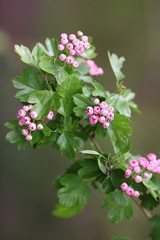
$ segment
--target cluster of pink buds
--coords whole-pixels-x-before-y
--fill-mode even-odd
[[[78,35],[72,34],[67,35],[66,33],[62,33],[61,36],[61,40],[59,45],[58,43],[58,50],[64,52],[59,55],[59,59],[62,61],[66,61],[67,64],[71,64],[74,68],[77,68],[79,65],[77,61],[76,62],[74,56],[81,56],[85,51],[85,49],[89,49],[90,48],[90,44],[88,41],[88,37],[84,35],[83,34],[81,31],[78,31],[77,34]]]
[[[132,177],[136,183],[138,183],[142,182],[143,179],[148,179],[150,178],[152,173],[160,174],[160,159],[157,159],[157,156],[153,153],[149,153],[146,158],[142,157],[138,158],[139,159],[130,160],[129,165],[128,163],[128,168],[125,172],[125,178],[129,178]],[[124,192],[128,195],[133,196],[135,197],[134,193],[136,192],[137,197],[139,197],[140,193],[136,191],[134,191],[134,189],[128,186],[125,182],[121,184],[121,188],[123,192]]]
[[[17,114],[17,118],[19,119],[18,124],[19,126],[23,126],[24,127],[21,132],[24,137],[25,137],[26,141],[31,141],[32,139],[32,135],[31,133],[36,130],[41,131],[43,129],[43,125],[40,120],[37,120],[37,118],[38,114],[34,111],[32,111],[32,105],[25,105],[20,109],[19,110]],[[48,121],[49,120],[52,120],[54,117],[54,113],[51,111],[50,111],[47,116]]]
[[[106,128],[106,130],[109,126],[109,121],[115,120],[114,119],[114,108],[109,106],[105,101],[99,102],[101,101],[97,98],[95,98],[93,99],[94,107],[88,106],[86,109],[86,114],[89,118],[89,120],[90,124],[94,125],[98,123],[98,122],[102,124],[103,128]]]
[[[88,66],[90,70],[89,69],[89,74],[92,76],[103,75],[104,72],[102,68],[97,66],[93,60],[86,60],[84,63]]]

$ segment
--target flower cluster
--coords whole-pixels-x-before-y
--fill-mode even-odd
[[[79,65],[77,61],[75,61],[74,55],[79,56],[80,56],[84,53],[85,49],[89,49],[90,48],[90,44],[88,41],[88,37],[84,35],[83,34],[81,31],[78,31],[77,33],[77,37],[75,34],[71,34],[67,35],[66,33],[62,33],[61,36],[61,40],[57,47],[59,51],[65,51],[59,55],[59,59],[62,61],[66,61],[67,64],[71,64],[74,68],[77,68]]]
[[[97,66],[93,60],[86,60],[84,63],[88,66],[90,70],[89,69],[89,74],[92,76],[103,75],[104,72],[102,68]]]
[[[129,165],[128,163],[128,168],[125,172],[125,178],[129,178],[132,177],[136,183],[138,183],[142,182],[143,179],[148,179],[151,177],[151,173],[155,173],[160,174],[160,159],[157,159],[157,156],[153,153],[149,153],[147,156],[147,158],[141,157],[137,159],[133,160],[130,160]],[[125,182],[121,184],[121,188],[123,192],[124,192],[128,195],[136,197],[139,197],[140,193],[136,191],[134,191],[134,189],[128,186]]]
[[[98,122],[102,124],[103,128],[106,128],[106,130],[109,126],[109,121],[112,121],[114,118],[114,108],[109,106],[105,101],[99,102],[101,101],[97,98],[95,98],[93,99],[94,107],[88,106],[86,109],[86,114],[89,118],[89,120],[90,124],[94,125],[98,123]]]
[[[26,141],[30,141],[32,140],[32,136],[31,132],[35,131],[36,130],[41,131],[43,128],[43,126],[40,120],[36,120],[38,115],[35,111],[32,111],[32,105],[25,105],[20,109],[19,110],[17,114],[17,118],[19,119],[18,124],[20,126],[24,126],[24,127],[21,132],[24,137],[25,137]],[[52,120],[54,117],[54,113],[51,111],[50,111],[47,116],[48,121],[49,120]]]

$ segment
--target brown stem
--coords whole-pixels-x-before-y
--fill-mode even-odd
[[[134,198],[131,199],[135,202],[136,206],[137,205],[147,218],[149,221],[152,217],[152,215],[149,210],[146,209],[142,207],[138,201]]]

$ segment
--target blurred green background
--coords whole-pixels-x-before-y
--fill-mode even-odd
[[[51,181],[56,175],[64,170],[68,164],[68,160],[64,158],[57,152],[50,148],[35,150],[29,149],[24,152],[18,152],[15,145],[11,145],[4,140],[7,130],[4,126],[4,122],[15,117],[20,104],[14,97],[16,91],[11,84],[12,77],[19,74],[24,66],[14,52],[14,44],[22,44],[32,48],[37,41],[44,42],[46,37],[59,37],[61,32],[71,33],[80,30],[93,37],[98,52],[97,63],[104,68],[105,74],[99,81],[109,90],[114,90],[115,84],[113,74],[110,69],[107,57],[107,50],[122,55],[127,59],[123,71],[126,76],[126,85],[136,92],[136,100],[142,113],[141,115],[134,114],[132,125],[134,132],[132,137],[134,154],[138,153],[144,155],[150,152],[159,153],[160,113],[159,107],[160,103],[160,13],[160,1],[138,0],[98,0],[83,0],[79,1],[71,0],[64,1],[52,0],[0,0],[0,43],[1,115],[1,139],[0,143],[1,149],[1,183],[0,210],[1,214],[0,225],[1,231],[0,240],[51,240],[74,239],[79,240],[84,239],[91,240],[104,239],[108,240],[114,235],[125,235],[137,240],[147,239],[149,228],[148,222],[135,206],[134,218],[130,222],[124,221],[120,224],[116,225],[109,222],[106,217],[106,211],[100,207],[100,202],[103,196],[93,190],[93,197],[90,204],[82,214],[69,220],[58,219],[52,216],[51,212],[56,201],[56,193]],[[108,148],[103,141],[103,148]]]

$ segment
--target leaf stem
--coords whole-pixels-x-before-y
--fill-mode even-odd
[[[149,221],[152,217],[152,213],[151,215],[150,211],[145,208],[142,207],[138,201],[134,198],[132,198],[132,199],[139,208],[144,214]]]

